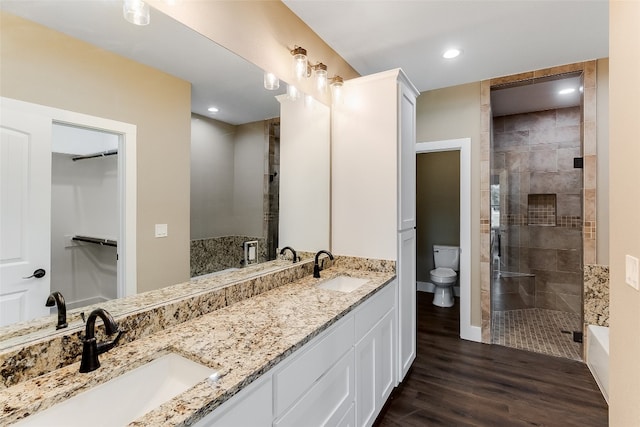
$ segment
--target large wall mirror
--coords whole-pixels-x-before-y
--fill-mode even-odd
[[[190,255],[192,277],[244,268],[253,263],[268,262],[276,257],[277,248],[289,245],[300,251],[329,250],[329,143],[330,115],[328,106],[307,98],[291,99],[286,96],[286,83],[281,81],[279,90],[269,91],[263,87],[263,71],[193,30],[152,8],[150,26],[138,27],[123,21],[121,2],[73,1],[56,0],[38,1],[7,0],[0,4],[2,11],[37,23],[190,82],[192,86],[191,111],[182,113],[191,115],[191,141],[175,141],[180,144],[191,144],[191,188],[183,190],[191,192]],[[17,343],[22,333],[24,341],[43,336],[42,328],[34,338],[29,335],[39,324],[55,333],[55,313],[50,320],[0,327],[0,349]],[[296,161],[296,155],[313,154]],[[180,286],[181,292],[189,292],[189,286]],[[125,314],[114,307],[112,314]],[[210,106],[219,109],[214,113],[209,111]],[[100,306],[110,307],[108,300]],[[73,303],[73,295],[65,297]],[[78,303],[77,312],[84,308]]]

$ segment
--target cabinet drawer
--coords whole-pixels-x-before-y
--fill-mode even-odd
[[[274,422],[274,427],[326,426],[337,426],[342,422],[348,425],[353,416],[348,414],[353,405],[355,395],[354,390],[354,353],[352,349],[327,371],[325,375],[280,418]]]
[[[353,316],[347,316],[329,329],[325,335],[321,337],[307,349],[301,349],[302,353],[294,356],[290,362],[274,373],[275,416],[279,415],[288,408],[323,376],[346,352],[350,350],[353,344],[354,323]]]
[[[394,307],[395,301],[396,280],[394,278],[394,282],[389,284],[383,289],[366,301],[355,314],[355,339],[356,343],[362,339],[386,313]]]

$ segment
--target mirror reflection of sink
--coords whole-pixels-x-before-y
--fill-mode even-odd
[[[353,291],[369,281],[368,279],[350,277],[348,276],[338,276],[324,281],[323,281],[316,285],[318,288],[337,291],[348,293]]]
[[[28,417],[15,425],[24,426],[101,426],[108,427],[125,425],[149,412],[169,400],[207,378],[215,379],[219,377],[215,370],[173,353],[169,353],[139,367],[55,405],[48,409]],[[102,369],[109,369],[104,363]]]

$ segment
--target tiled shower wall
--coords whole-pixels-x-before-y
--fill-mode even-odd
[[[597,144],[596,131],[596,61],[586,61],[487,80],[481,81],[480,164],[480,248],[480,266],[481,284],[480,295],[482,324],[481,322],[482,342],[491,343],[491,261],[490,251],[491,247],[490,206],[490,179],[491,127],[492,119],[490,99],[491,87],[508,83],[523,82],[535,78],[551,76],[579,71],[583,71],[583,122],[581,128],[582,133],[584,165],[583,186],[583,263],[593,265],[596,261],[596,175]]]
[[[572,107],[532,113],[496,117],[493,121],[493,173],[499,176],[501,200],[502,255],[501,271],[535,274],[533,295],[528,295],[526,299],[534,302],[534,307],[581,314],[582,272],[581,267],[582,235],[582,169],[574,167],[574,158],[581,158],[581,107]]]

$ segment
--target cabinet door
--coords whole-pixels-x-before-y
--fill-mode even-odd
[[[395,362],[394,332],[395,328],[395,312],[392,308],[355,347],[356,367],[356,425],[361,427],[372,425],[395,385],[395,372],[397,368]]]
[[[273,418],[272,407],[272,384],[271,375],[267,374],[259,379],[254,383],[245,388],[207,416],[195,424],[196,427],[263,427],[272,426],[271,422]]]
[[[274,422],[274,427],[323,426],[331,426],[338,425],[348,412],[353,404],[355,395],[354,390],[354,354],[353,349],[346,354],[314,384],[314,386],[295,403],[283,416]]]
[[[416,153],[415,148],[416,140],[415,95],[404,84],[400,83],[398,94],[399,109],[398,126],[399,139],[398,144],[398,198],[398,230],[406,230],[416,227]]]
[[[415,230],[413,229],[399,233],[397,274],[398,278],[398,332],[399,344],[398,342],[399,362],[398,381],[402,381],[414,360],[416,356],[416,260]]]

